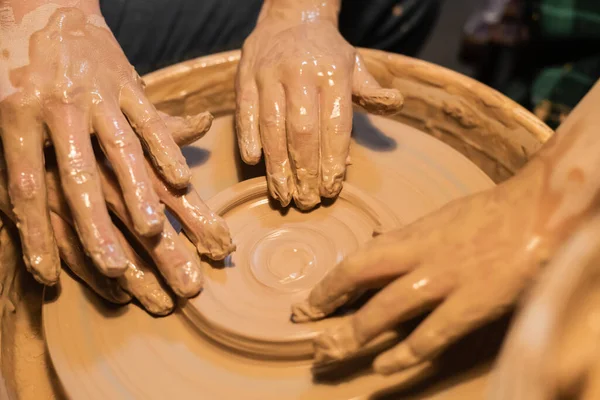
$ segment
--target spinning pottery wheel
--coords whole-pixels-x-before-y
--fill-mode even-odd
[[[194,184],[213,209],[223,215],[230,227],[237,251],[220,265],[205,265],[206,287],[201,295],[186,302],[176,314],[160,319],[153,318],[134,305],[117,308],[104,303],[64,273],[58,295],[49,293],[43,308],[43,332],[58,385],[49,385],[55,397],[81,399],[247,398],[252,399],[343,399],[369,397],[405,381],[412,372],[381,378],[364,368],[342,378],[321,379],[311,374],[311,339],[335,319],[309,324],[294,324],[289,320],[291,304],[305,297],[312,286],[338,261],[370,238],[374,229],[388,230],[408,223],[454,199],[491,187],[518,170],[552,133],[528,112],[486,87],[450,71],[401,56],[364,51],[366,64],[382,85],[399,88],[406,97],[406,106],[396,120],[356,113],[351,154],[353,160],[341,198],[306,214],[293,209],[281,211],[268,200],[265,182],[260,168],[245,168],[238,159],[233,128],[233,77],[240,53],[234,52],[206,57],[159,71],[146,78],[150,98],[165,112],[182,115],[207,109],[217,115],[209,135],[183,151],[194,173]],[[456,385],[444,389],[430,388],[442,398],[481,398],[486,368],[455,377]],[[10,390],[21,394],[28,390],[25,376]]]
[[[335,203],[321,207],[309,213],[300,212],[295,209],[277,210],[269,199],[266,181],[262,178],[255,178],[233,186],[211,199],[210,208],[225,217],[237,247],[236,252],[226,258],[221,267],[206,266],[205,273],[206,280],[202,295],[187,302],[183,311],[201,331],[214,340],[232,349],[258,357],[267,357],[275,359],[310,359],[313,353],[312,340],[324,327],[339,322],[334,318],[310,324],[295,324],[290,321],[291,304],[304,300],[313,286],[320,281],[330,268],[371,238],[374,229],[390,230],[398,225],[396,217],[389,209],[353,186],[347,185]]]

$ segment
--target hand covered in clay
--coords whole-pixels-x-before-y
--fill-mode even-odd
[[[58,8],[44,18],[45,5],[19,19],[4,15],[1,23],[3,44],[10,45],[0,61],[0,124],[8,177],[8,189],[23,248],[25,263],[39,282],[51,285],[57,282],[60,262],[53,234],[44,174],[43,139],[47,128],[56,154],[61,185],[75,226],[85,250],[104,274],[112,277],[122,275],[128,269],[128,258],[112,225],[102,191],[99,173],[89,134],[95,131],[105,154],[111,164],[136,233],[145,237],[158,236],[164,228],[164,209],[154,188],[153,181],[145,164],[142,143],[154,167],[169,186],[176,189],[184,189],[190,181],[190,171],[180,150],[172,138],[163,120],[145,96],[142,83],[99,14],[88,14],[78,7]]]
[[[548,144],[513,178],[495,188],[454,202],[398,231],[381,234],[360,251],[350,256],[330,272],[312,291],[307,301],[293,307],[293,320],[301,322],[325,317],[366,289],[383,288],[342,325],[319,336],[315,341],[316,362],[339,360],[352,355],[379,335],[386,334],[403,322],[426,312],[432,311],[415,330],[399,344],[376,358],[373,366],[378,373],[389,374],[431,360],[460,338],[508,311],[536,277],[540,269],[575,228],[597,209],[600,184],[597,131],[600,117],[596,111],[600,96],[600,81],[563,123]]]
[[[125,201],[114,172],[103,161],[99,165],[99,177],[108,207],[121,222],[135,240],[132,244],[117,227],[112,227],[127,258],[128,266],[124,274],[115,279],[108,278],[99,272],[85,255],[75,231],[72,217],[60,183],[57,169],[49,165],[46,174],[51,221],[61,258],[71,271],[102,297],[112,302],[121,304],[130,301],[133,294],[150,313],[164,316],[174,308],[171,292],[159,279],[155,271],[138,252],[139,247],[149,255],[170,289],[180,297],[190,297],[196,295],[202,287],[202,273],[198,256],[184,244],[186,239],[177,234],[169,222],[164,225],[158,236],[147,237],[138,233],[125,205]],[[186,234],[194,244],[198,253],[217,260],[222,259],[234,249],[224,220],[210,211],[192,186],[179,190],[171,188],[152,167],[148,161],[144,161],[154,188],[160,199],[180,222]],[[193,142],[205,134],[211,125],[212,117],[208,112],[191,117],[181,118],[161,114],[162,119],[173,134],[173,140],[180,146]],[[5,180],[0,179],[0,209],[15,220],[11,212]],[[105,161],[102,155],[98,153],[98,160]]]
[[[455,341],[483,324],[500,316],[509,309],[536,275],[547,254],[547,239],[537,233],[537,214],[531,198],[539,195],[537,186],[522,178],[491,190],[449,204],[438,211],[400,230],[382,234],[370,242],[365,248],[350,256],[329,273],[312,291],[307,301],[293,308],[293,321],[300,322],[323,318],[354,298],[366,289],[383,288],[350,318],[334,330],[323,333],[315,341],[316,363],[323,363],[340,360],[351,356],[380,335],[392,330],[401,323],[428,311],[434,311],[404,341],[375,359],[374,368],[378,373],[389,374],[430,360]]]
[[[337,28],[337,16],[339,1],[308,1],[272,0],[265,2],[257,27],[245,42],[236,80],[237,108],[236,116],[238,140],[242,158],[246,163],[255,164],[260,160],[262,147],[265,158],[268,185],[271,196],[287,207],[293,197],[298,209],[309,209],[318,204],[321,196],[331,198],[337,196],[342,188],[348,157],[352,124],[352,99],[370,111],[381,114],[398,112],[403,102],[402,96],[396,89],[382,89],[366,69],[356,50],[342,38]]]

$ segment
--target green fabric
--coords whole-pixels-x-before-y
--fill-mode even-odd
[[[600,0],[533,0],[532,17],[537,24],[540,42],[553,43],[553,41],[562,40],[577,41],[585,41],[585,46],[590,47],[590,55],[578,60],[573,60],[565,65],[551,66],[541,69],[535,77],[530,90],[530,103],[534,109],[547,108],[549,112],[538,113],[550,126],[555,128],[559,125],[561,118],[571,110],[591,88],[600,77]]]
[[[541,31],[541,35],[549,37],[588,38],[600,38],[600,0],[539,0],[538,12],[535,18],[539,18]]]
[[[542,70],[532,84],[531,93],[531,102],[535,107],[539,107],[545,102],[550,108],[550,112],[546,114],[545,121],[549,126],[555,128],[560,124],[561,116],[567,114],[585,95],[591,88],[600,76],[600,56],[579,61],[575,63],[566,65],[562,67],[546,68]]]

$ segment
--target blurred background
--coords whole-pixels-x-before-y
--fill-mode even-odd
[[[600,0],[343,0],[339,26],[342,34],[352,45],[379,49],[408,55],[438,64],[472,77],[500,91],[532,111],[554,129],[600,77]],[[263,0],[100,0],[105,18],[130,60],[141,74],[189,59],[217,52],[239,48],[254,28]]]

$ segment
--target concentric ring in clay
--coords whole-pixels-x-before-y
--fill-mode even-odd
[[[323,399],[334,400],[363,399],[407,379],[403,374],[386,377],[378,376],[367,370],[360,370],[350,377],[336,381],[316,381],[311,371],[311,360],[297,360],[248,357],[208,337],[179,312],[165,318],[155,319],[133,304],[123,307],[113,307],[102,302],[87,289],[67,275],[62,273],[60,295],[46,302],[43,309],[44,333],[52,362],[61,383],[69,398],[92,400],[236,399],[253,400]],[[416,129],[386,118],[360,114],[355,119],[354,138],[351,149],[352,164],[348,169],[346,188],[354,187],[387,207],[402,224],[407,224],[452,200],[493,186],[492,181],[468,159],[447,145]],[[208,136],[183,151],[193,170],[193,183],[203,198],[208,199],[250,177],[236,156],[238,152],[233,129],[233,116],[216,117]],[[431,399],[468,399],[483,392],[485,369],[458,376]],[[407,399],[422,398],[418,395]]]
[[[371,238],[375,229],[387,231],[399,227],[398,219],[388,208],[350,184],[346,184],[338,199],[332,202],[327,202],[311,212],[302,212],[292,207],[281,210],[269,199],[266,179],[256,178],[238,184],[220,193],[209,201],[210,208],[224,217],[231,231],[237,250],[217,266],[205,264],[205,284],[202,295],[188,301],[182,311],[207,336],[233,349],[261,357],[310,359],[313,353],[312,339],[326,327],[340,322],[333,318],[313,323],[296,324],[290,321],[291,305],[306,298],[310,290],[329,270]]]

